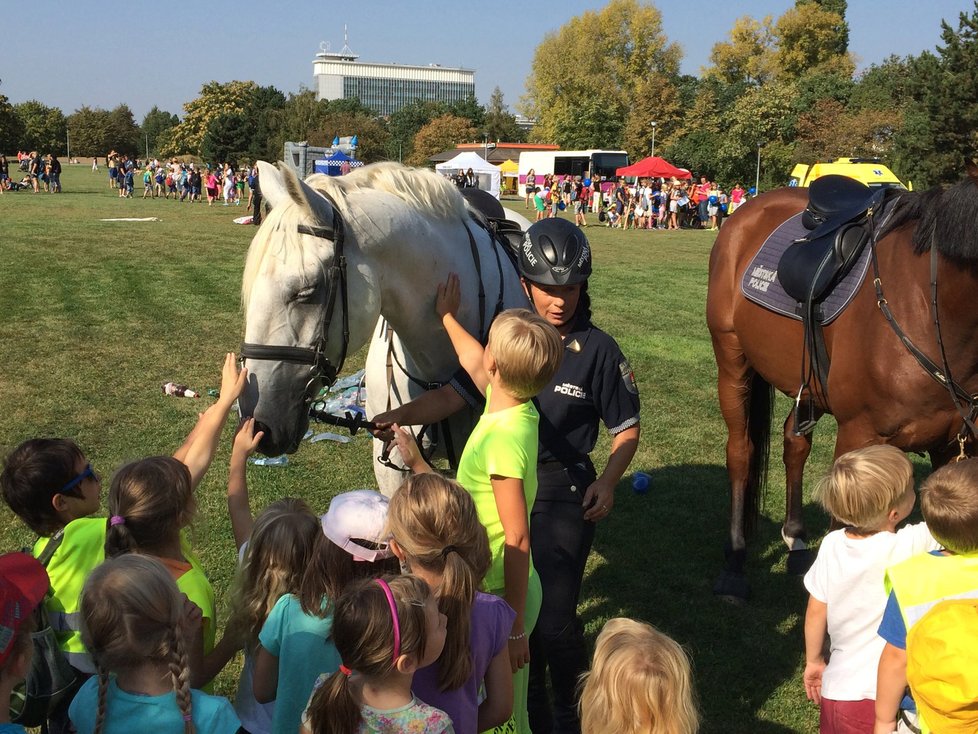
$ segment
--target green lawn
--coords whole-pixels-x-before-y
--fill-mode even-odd
[[[592,226],[587,229],[597,263],[591,283],[596,323],[617,337],[633,365],[643,397],[643,438],[634,466],[652,475],[652,491],[640,497],[623,480],[613,515],[600,526],[585,585],[583,614],[592,637],[609,616],[628,615],[652,622],[685,644],[694,660],[706,732],[788,732],[817,730],[816,708],[805,701],[801,685],[803,614],[806,598],[800,579],[784,574],[785,551],[778,532],[784,508],[779,446],[773,447],[772,472],[758,535],[751,547],[750,578],[755,594],[747,608],[736,608],[715,600],[710,589],[722,562],[727,523],[727,499],[723,452],[725,433],[715,400],[715,370],[704,316],[708,254],[715,235],[709,232],[625,232]],[[253,228],[230,223],[245,210],[159,200],[121,200],[107,187],[107,176],[82,165],[65,167],[63,195],[4,194],[0,199],[0,407],[0,447],[4,452],[33,435],[74,437],[106,480],[124,461],[174,451],[206,402],[163,397],[159,385],[173,379],[203,390],[218,385],[221,357],[241,340],[240,275]],[[256,508],[282,496],[299,495],[321,512],[336,492],[373,485],[369,440],[361,435],[351,443],[305,445],[286,468],[251,468],[249,479]],[[193,529],[194,544],[225,608],[235,557],[224,501],[231,424],[222,450],[199,490],[199,514]],[[18,549],[33,538],[3,509],[2,548]],[[831,421],[824,422],[808,475],[824,470],[832,453]],[[824,532],[827,518],[813,505],[805,513],[814,535]],[[160,222],[100,222],[100,218],[160,216]],[[235,668],[219,678],[219,692],[233,692]],[[362,364],[363,352],[347,366],[351,371]],[[789,407],[782,399],[778,424]]]

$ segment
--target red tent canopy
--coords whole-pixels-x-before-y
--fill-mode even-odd
[[[629,176],[646,177],[687,179],[691,178],[691,174],[684,169],[677,168],[660,157],[648,157],[629,166],[616,169],[616,176]]]

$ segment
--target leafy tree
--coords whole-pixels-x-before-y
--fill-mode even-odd
[[[890,110],[847,110],[844,105],[835,99],[825,98],[815,103],[810,110],[800,116],[797,125],[797,144],[794,157],[796,161],[809,163],[819,159],[842,157],[887,157],[891,150],[895,133],[902,125],[901,115]]]
[[[843,55],[848,52],[849,30],[846,20],[847,0],[796,0],[796,7],[808,3],[817,5],[822,9],[835,14],[841,19],[837,29],[837,41],[835,51],[838,55]]]
[[[912,57],[902,58],[895,55],[891,55],[878,64],[874,64],[864,71],[854,83],[850,97],[850,108],[858,109],[890,110],[906,104],[910,96],[913,84],[912,71]]]
[[[485,125],[485,117],[486,111],[478,102],[474,95],[469,95],[468,97],[460,101],[449,104],[447,110],[449,114],[467,119],[471,122],[472,126],[479,129]]]
[[[644,82],[638,87],[635,102],[629,111],[623,135],[623,145],[632,160],[638,160],[651,154],[653,137],[651,121],[656,121],[655,138],[657,150],[661,153],[677,135],[685,115],[679,91],[676,86],[667,80],[651,79]]]
[[[638,86],[649,77],[671,77],[677,73],[682,50],[674,43],[669,43],[662,29],[662,15],[654,6],[635,0],[612,0],[600,11],[588,11],[573,18],[555,32],[547,35],[536,49],[522,107],[526,114],[537,119],[533,138],[570,147],[573,143],[585,147],[620,146],[624,114],[635,103]],[[569,124],[578,108],[589,108],[587,124],[580,126]],[[598,103],[605,106],[607,116],[618,120],[596,120],[593,114]]]
[[[81,156],[90,157],[105,156],[112,147],[109,134],[110,124],[109,120],[110,114],[107,110],[83,106],[69,115],[66,122],[73,151]]]
[[[201,145],[201,154],[206,160],[216,163],[229,162],[235,164],[248,157],[248,150],[251,139],[251,121],[243,111],[223,113],[212,119],[209,123]]]
[[[158,152],[158,141],[162,134],[179,123],[179,118],[174,114],[161,110],[155,105],[146,115],[141,126],[141,131],[152,155]]]
[[[184,105],[184,116],[181,122],[163,133],[159,141],[160,153],[167,156],[188,153],[199,153],[210,121],[221,115],[242,112],[255,100],[259,87],[255,82],[232,81],[225,83],[212,81],[203,85],[198,97]]]
[[[933,77],[917,77],[927,81],[920,96],[931,118],[930,152],[921,174],[930,183],[948,183],[960,179],[965,159],[972,157],[978,149],[978,76],[975,72],[978,67],[978,0],[976,0],[972,14],[960,13],[957,31],[942,20],[942,45],[937,48],[941,72]],[[919,69],[919,75],[928,64],[925,59]]]
[[[13,106],[5,95],[0,94],[0,151],[12,151],[18,148],[23,134],[22,125],[20,120]]]
[[[22,131],[17,147],[29,151],[36,150],[42,154],[51,153],[64,156],[66,148],[66,118],[60,109],[47,106],[36,100],[30,100],[13,105],[14,112],[19,120]]]
[[[823,72],[835,72],[851,78],[854,68],[854,62],[844,48],[848,32],[843,18],[836,13],[823,8],[816,2],[802,2],[796,7],[788,10],[775,22],[774,31],[777,42],[777,64],[779,76],[795,79],[817,70]]]
[[[108,113],[107,124],[107,134],[110,147],[115,148],[118,152],[130,155],[137,155],[144,146],[140,146],[140,130],[128,105],[122,103]]]
[[[728,40],[715,43],[710,54],[711,66],[705,69],[705,75],[714,77],[725,83],[732,84],[742,82],[753,85],[765,83],[776,74],[776,52],[772,19],[770,15],[759,21],[749,16],[743,16],[735,21],[728,35]]]
[[[510,113],[504,102],[503,94],[497,85],[491,95],[485,114],[484,128],[491,141],[522,142],[525,138],[525,132],[517,125],[515,116]]]
[[[438,117],[422,127],[415,136],[413,143],[411,156],[407,162],[412,165],[427,166],[429,157],[444,150],[453,148],[459,143],[472,141],[477,136],[477,131],[468,119],[446,114]]]
[[[409,160],[412,155],[415,136],[426,125],[439,116],[448,114],[447,106],[442,103],[416,99],[388,117],[387,124],[387,129],[390,135],[387,144],[387,157],[392,160]]]

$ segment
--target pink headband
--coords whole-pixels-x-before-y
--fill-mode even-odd
[[[387,582],[379,578],[374,580],[384,591],[391,610],[393,626],[394,646],[393,661],[396,662],[400,654],[400,638],[399,621],[396,603],[391,590]]]

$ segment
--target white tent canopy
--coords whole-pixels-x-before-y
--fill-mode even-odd
[[[478,180],[478,188],[490,192],[495,198],[500,199],[500,191],[501,175],[499,167],[487,162],[480,156],[473,152],[463,152],[443,163],[436,164],[436,171],[443,174],[456,174],[460,168],[465,173],[471,167]]]

